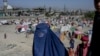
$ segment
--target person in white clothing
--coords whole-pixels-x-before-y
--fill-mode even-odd
[[[89,30],[88,33],[89,39],[89,43],[88,41],[89,45],[91,43],[92,35],[92,30]]]

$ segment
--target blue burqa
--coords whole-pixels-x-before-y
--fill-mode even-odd
[[[44,23],[42,23],[36,26],[36,30],[34,34],[34,38],[33,47],[33,56],[68,56],[68,53],[64,46],[61,42],[59,38],[55,35],[53,31],[51,31],[50,27],[46,24]]]

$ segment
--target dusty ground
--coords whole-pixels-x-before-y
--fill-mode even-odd
[[[32,56],[32,50],[33,38],[33,34],[31,35],[27,38],[25,37],[25,33],[17,34],[15,32],[15,25],[2,25],[4,26],[0,26],[0,56]],[[69,40],[67,39],[65,39],[63,43],[64,43],[65,47],[69,47]],[[75,48],[76,46],[76,45],[80,43],[80,41],[79,40],[75,40]],[[7,35],[7,39],[4,39],[4,33],[8,34]]]
[[[30,34],[29,38],[26,38],[24,33],[18,34],[16,34],[14,28],[15,30],[15,26],[13,25],[8,25],[10,26],[3,25],[5,26],[0,26],[0,56],[32,56],[32,48],[33,36],[31,35]],[[7,37],[7,39],[4,39],[4,36],[3,36],[6,31]]]

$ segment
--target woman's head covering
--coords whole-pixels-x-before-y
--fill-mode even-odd
[[[81,40],[84,41],[89,41],[88,36],[84,35],[86,36],[82,36]]]
[[[64,46],[61,42],[59,38],[53,33],[53,30],[52,32],[48,24],[44,23],[42,23],[36,26],[36,30],[34,34],[34,38],[33,47],[33,56],[68,56],[68,53]]]

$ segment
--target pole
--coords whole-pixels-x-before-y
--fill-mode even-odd
[[[4,6],[4,8],[3,8],[5,16],[6,16],[7,12],[7,7],[8,3],[7,5],[7,0],[3,0]]]

